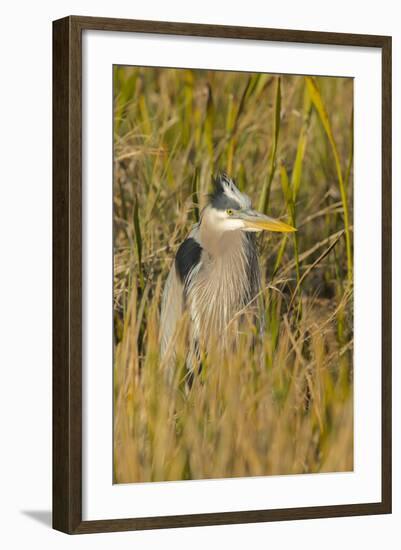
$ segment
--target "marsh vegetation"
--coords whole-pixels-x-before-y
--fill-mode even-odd
[[[352,249],[353,79],[147,68],[115,67],[114,80],[114,480],[118,483],[304,473],[353,470],[353,388]],[[260,210],[287,221],[299,230],[293,234],[262,233],[258,238],[267,333],[255,343],[251,333],[242,338],[236,353],[222,359],[210,352],[189,392],[185,385],[185,326],[177,342],[177,359],[173,377],[166,377],[159,353],[159,324],[161,292],[176,251],[196,221],[210,191],[212,175],[224,168]]]

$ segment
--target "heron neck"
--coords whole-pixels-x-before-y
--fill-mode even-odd
[[[210,254],[214,258],[230,256],[236,253],[241,253],[244,245],[244,237],[243,232],[239,230],[220,232],[213,227],[206,224],[201,224],[199,234],[199,241],[202,248]]]

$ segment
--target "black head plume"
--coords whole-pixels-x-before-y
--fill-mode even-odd
[[[250,201],[247,196],[239,191],[235,184],[234,180],[229,177],[224,171],[216,175],[213,179],[213,191],[209,198],[210,204],[215,208],[220,210],[233,209],[238,209],[250,206]]]

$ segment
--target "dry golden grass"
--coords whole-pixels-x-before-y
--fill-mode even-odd
[[[331,78],[307,79],[303,77],[119,67],[115,69],[114,126],[115,173],[114,182],[114,478],[116,483],[339,471],[353,469],[352,296],[352,115],[353,87],[351,79]],[[219,169],[227,170],[260,208],[276,216],[286,214],[299,230],[293,237],[263,234],[259,242],[267,326],[266,334],[253,343],[251,326],[234,356],[221,358],[216,351],[205,358],[202,372],[188,392],[185,385],[185,319],[177,343],[177,364],[172,377],[168,377],[159,357],[158,333],[161,291],[176,250],[196,220],[210,190],[211,175]]]

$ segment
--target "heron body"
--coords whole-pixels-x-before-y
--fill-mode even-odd
[[[214,191],[201,214],[199,223],[194,226],[188,236],[179,247],[165,286],[162,302],[161,321],[161,351],[163,356],[167,354],[174,355],[174,339],[180,320],[186,312],[190,323],[187,368],[193,368],[200,351],[207,351],[210,346],[217,344],[223,349],[233,345],[243,317],[250,314],[257,321],[260,316],[256,298],[260,290],[261,281],[255,233],[267,229],[274,231],[295,231],[292,227],[282,222],[259,213],[252,209],[249,197],[238,190],[233,180],[223,173],[214,180]]]

